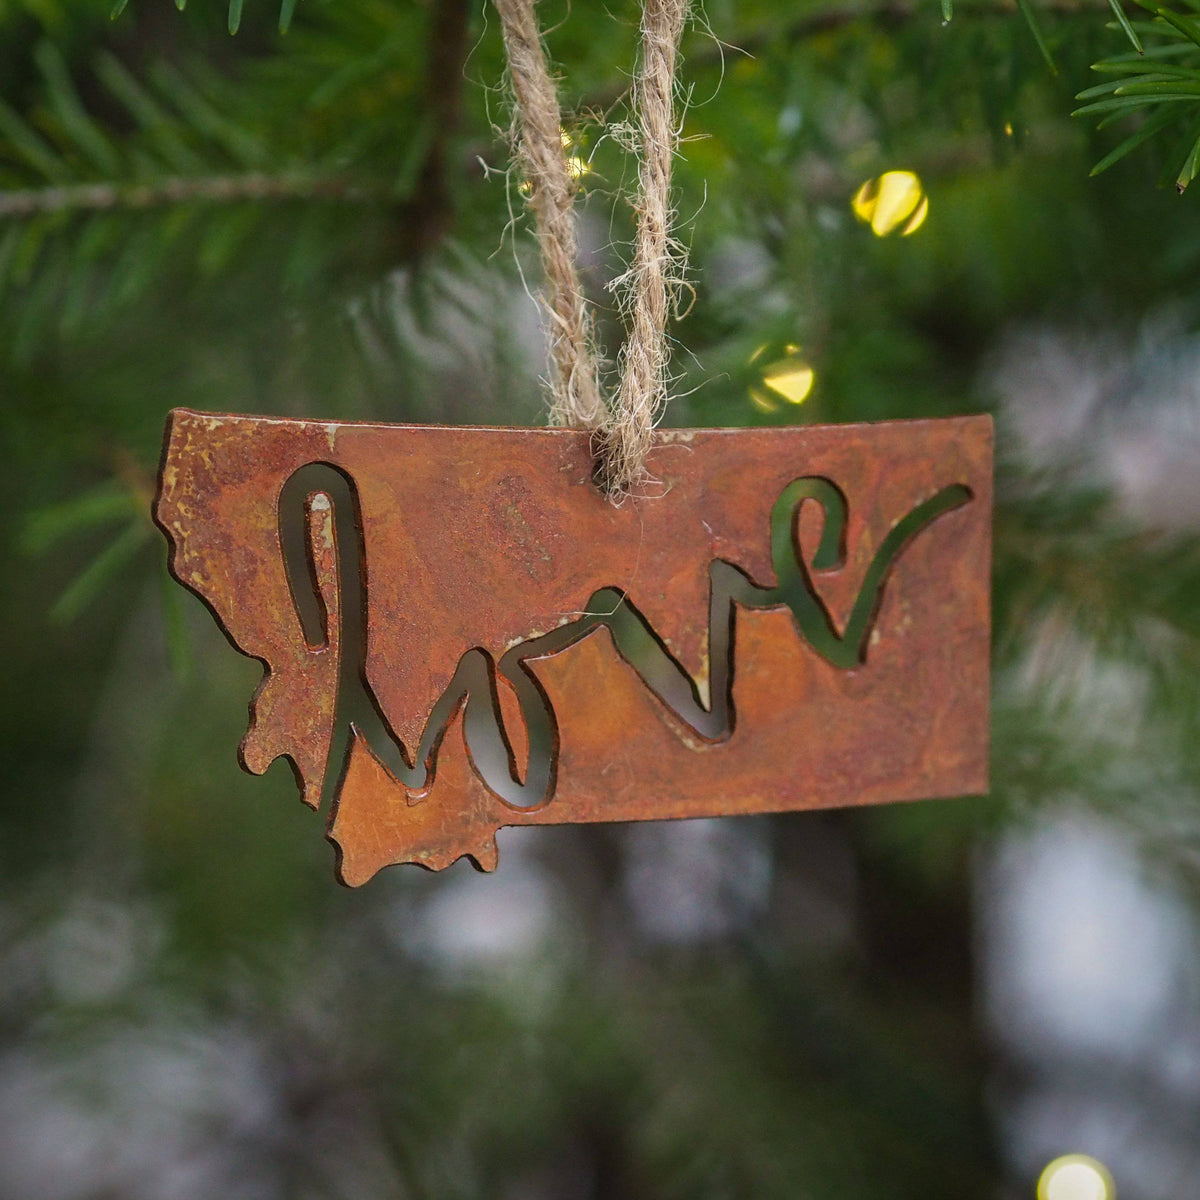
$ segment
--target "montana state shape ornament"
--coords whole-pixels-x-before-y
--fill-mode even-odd
[[[307,805],[327,808],[341,881],[357,886],[387,864],[411,862],[436,870],[465,855],[486,871],[496,866],[495,833],[501,826],[750,814],[978,793],[987,790],[992,429],[989,417],[818,427],[661,432],[646,466],[659,483],[653,495],[614,506],[594,487],[588,434],[579,431],[332,423],[174,411],[168,425],[155,516],[171,545],[171,572],[209,606],[236,647],[265,665],[240,753],[245,768],[259,774],[281,755],[291,762]]]

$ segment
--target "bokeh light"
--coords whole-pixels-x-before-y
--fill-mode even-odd
[[[581,154],[582,147],[580,141],[571,133],[560,126],[560,142],[566,157],[566,168],[569,178],[577,184],[593,171],[590,164]],[[525,199],[529,199],[532,194],[532,183],[526,179],[518,183],[518,193]]]
[[[560,127],[560,141],[566,156],[566,162],[568,174],[572,180],[577,182],[590,173],[591,169],[588,163],[580,154],[581,145],[575,136]]]
[[[914,172],[903,170],[887,172],[862,184],[850,202],[856,216],[871,227],[876,236],[882,237],[897,232],[903,237],[911,235],[925,222],[929,211],[929,202],[919,178]]]
[[[1044,1170],[1039,1180],[1037,1192],[1038,1200],[1115,1200],[1116,1192],[1112,1177],[1103,1163],[1086,1155],[1072,1154],[1055,1159]]]
[[[749,389],[752,402],[762,412],[776,412],[782,402],[793,405],[803,404],[811,392],[815,381],[815,372],[802,354],[799,346],[792,344],[785,345],[782,355],[776,357],[770,356],[771,346],[760,345],[751,358],[751,363],[758,367],[759,381]]]

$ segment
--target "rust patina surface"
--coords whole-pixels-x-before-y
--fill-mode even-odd
[[[743,814],[981,793],[987,786],[992,435],[988,417],[851,426],[664,432],[649,461],[655,495],[612,507],[591,483],[588,435],[574,431],[339,424],[174,411],[168,427],[155,517],[170,540],[172,573],[208,604],[237,648],[266,665],[240,758],[256,774],[281,755],[291,760],[310,807],[331,794],[329,829],[342,881],[355,886],[393,862],[439,868],[464,855],[491,870],[499,826]],[[347,688],[359,688],[383,720],[374,729],[339,731]],[[307,546],[300,568],[284,553],[289,536]],[[306,630],[300,609],[304,592],[320,626]]]

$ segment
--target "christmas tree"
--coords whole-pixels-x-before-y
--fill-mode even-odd
[[[1125,11],[1117,0],[867,4],[709,0],[685,33],[676,203],[690,264],[675,316],[668,425],[773,425],[994,412],[998,427],[992,793],[986,798],[721,822],[512,831],[498,876],[391,870],[357,893],[330,886],[323,819],[299,807],[285,766],[250,780],[231,757],[261,667],[232,653],[199,603],[170,582],[150,513],[164,417],[169,407],[397,422],[539,424],[546,404],[538,255],[510,142],[503,46],[494,10],[465,0],[311,0],[233,5],[0,0],[0,430],[8,546],[0,978],[0,1197],[261,1197],[1031,1197],[1048,1162],[1077,1151],[1108,1164],[1123,1200],[1190,1196],[1199,1186],[1200,1028],[1197,722],[1200,717],[1200,416],[1195,173],[1200,159],[1200,21],[1192,7]],[[609,286],[627,264],[636,167],[625,135],[640,6],[543,0],[538,12],[562,80],[563,140],[578,187],[581,273],[610,354],[622,337]],[[1048,1200],[1112,1195],[1101,1168],[1080,1164],[1042,1182]]]

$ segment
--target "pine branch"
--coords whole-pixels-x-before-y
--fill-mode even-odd
[[[735,41],[693,57],[693,61],[720,61],[720,50],[752,54],[776,41],[793,42],[836,30],[858,21],[884,24],[900,24],[930,16],[930,6],[922,0],[883,0],[879,3],[837,4],[810,12],[786,25],[766,27],[745,33]],[[1073,17],[1083,15],[1111,14],[1109,0],[1040,0],[1032,5],[1037,14]],[[954,10],[955,18],[1013,16],[1019,12],[1016,0],[977,0],[973,3],[958,3]]]
[[[325,200],[351,204],[375,205],[393,202],[397,198],[394,189],[384,186],[372,187],[338,177],[254,172],[238,175],[220,175],[194,178],[172,177],[148,183],[86,183],[0,192],[0,219],[16,219],[48,214],[151,209],[196,202],[223,204],[296,200]]]
[[[694,50],[688,56],[689,69],[720,67],[734,56],[756,57],[758,53],[776,44],[790,45],[846,28],[857,23],[875,24],[884,27],[900,26],[930,16],[932,10],[927,0],[880,0],[876,3],[837,3],[810,11],[790,22],[764,25],[728,39],[723,39]],[[1110,0],[1038,0],[1030,5],[1035,14],[1068,17],[1112,15]],[[1017,16],[1020,12],[1016,0],[977,0],[954,6],[954,20]],[[627,93],[631,85],[627,82],[589,94],[580,104],[580,110],[606,111]]]
[[[1071,115],[1096,115],[1099,129],[1131,117],[1137,121],[1125,138],[1093,167],[1092,175],[1100,174],[1151,139],[1170,132],[1177,134],[1172,169],[1161,181],[1165,183],[1172,173],[1176,189],[1182,194],[1200,171],[1200,37],[1194,5],[1188,4],[1185,10],[1174,10],[1151,0],[1137,0],[1139,6],[1155,15],[1155,21],[1120,22],[1126,36],[1136,47],[1136,52],[1120,54],[1093,64],[1092,70],[1109,77],[1106,82],[1077,93],[1076,99],[1088,101]]]
[[[294,299],[302,288],[327,297],[337,280],[371,278],[402,259],[401,247],[389,244],[385,233],[420,179],[434,130],[404,91],[381,108],[377,82],[420,61],[423,39],[413,35],[421,18],[366,9],[352,2],[328,30],[293,35],[285,77],[275,55],[249,60],[236,76],[208,68],[200,58],[180,64],[155,58],[134,74],[111,53],[98,54],[90,71],[66,62],[52,42],[40,42],[34,57],[40,79],[18,108],[0,99],[0,302],[20,294],[21,304],[5,304],[5,316],[25,331],[8,339],[5,352],[25,362],[45,332],[93,328],[145,294],[157,279],[190,263],[208,281],[231,267],[273,278]],[[354,220],[338,214],[345,206],[355,206]]]

